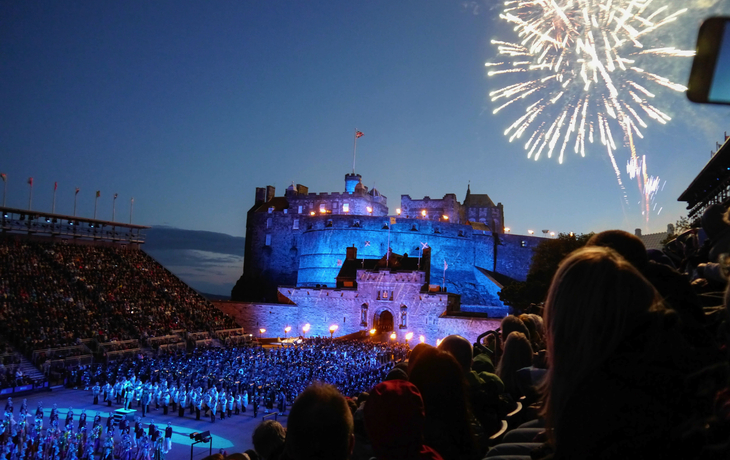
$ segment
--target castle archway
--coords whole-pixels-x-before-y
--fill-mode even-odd
[[[374,319],[374,327],[378,333],[389,332],[393,330],[393,314],[389,310],[385,309],[375,314]]]

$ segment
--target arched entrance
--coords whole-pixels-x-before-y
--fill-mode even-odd
[[[393,330],[393,315],[389,310],[385,309],[375,315],[374,322],[374,327],[379,333],[388,332]]]

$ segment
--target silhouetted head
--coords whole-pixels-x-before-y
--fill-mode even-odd
[[[354,446],[354,427],[352,414],[345,399],[334,386],[319,383],[315,383],[302,392],[293,404],[288,417],[286,443],[286,455],[294,460],[344,460],[348,458]]]
[[[639,270],[643,270],[649,259],[643,241],[635,235],[621,230],[608,230],[597,234],[591,237],[585,246],[598,246],[611,248]]]
[[[473,356],[473,351],[472,344],[464,337],[457,335],[450,335],[443,339],[441,343],[439,344],[438,349],[446,352],[452,355],[460,365],[464,373],[471,371]]]

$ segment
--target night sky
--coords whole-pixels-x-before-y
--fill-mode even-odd
[[[34,177],[33,208],[50,212],[54,182],[58,182],[57,212],[72,214],[74,189],[79,186],[79,215],[93,216],[95,190],[100,190],[98,218],[111,219],[113,194],[118,192],[117,219],[129,221],[129,198],[134,197],[134,223],[245,236],[245,213],[252,205],[256,186],[276,185],[279,196],[293,182],[304,184],[313,192],[344,191],[344,175],[352,169],[353,129],[365,133],[358,143],[356,172],[362,174],[364,184],[384,194],[393,213],[402,195],[437,198],[455,192],[461,202],[470,182],[472,193],[484,193],[504,205],[506,225],[523,235],[530,229],[580,233],[615,228],[658,233],[687,212],[677,198],[703,166],[730,123],[730,107],[692,105],[682,93],[657,90],[657,105],[674,119],[665,126],[652,122],[636,143],[639,154],[649,157],[649,173],[660,176],[663,186],[648,222],[641,216],[637,190],[623,172],[628,194],[626,204],[604,149],[594,144],[583,159],[571,152],[561,166],[553,159],[528,160],[521,142],[510,143],[501,133],[525,107],[495,115],[487,94],[508,81],[486,76],[485,62],[496,59],[491,39],[514,40],[512,28],[498,18],[501,2],[417,1],[347,2],[246,1],[64,2],[7,1],[0,3],[0,171],[8,175],[7,206],[28,207],[28,177]],[[730,2],[670,2],[672,10],[687,5],[691,10],[659,38],[680,49],[693,49],[701,17],[730,12]],[[685,85],[692,58],[662,59],[655,70]],[[628,152],[621,146],[616,154],[619,167],[624,172]]]

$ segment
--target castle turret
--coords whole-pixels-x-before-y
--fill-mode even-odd
[[[354,193],[356,187],[361,181],[361,174],[346,174],[345,178],[346,186],[345,191],[349,193]]]

